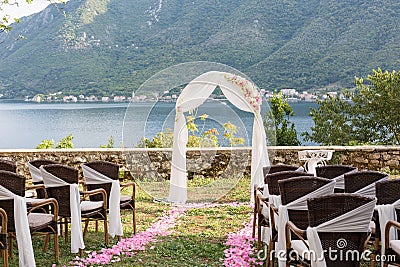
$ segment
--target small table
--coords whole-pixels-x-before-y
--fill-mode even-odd
[[[326,165],[326,161],[330,160],[332,157],[334,150],[304,150],[298,152],[298,156],[300,161],[305,161],[304,166],[307,172],[316,175],[316,171],[315,168],[320,165]]]

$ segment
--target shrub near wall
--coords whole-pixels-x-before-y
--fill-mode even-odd
[[[70,149],[38,150],[34,149],[28,150],[18,149],[0,150],[0,158],[11,160],[17,162],[17,172],[30,178],[27,162],[36,159],[51,159],[81,170],[80,164],[95,160],[105,160],[117,163],[125,169],[129,169],[133,177],[157,177],[161,179],[168,179],[171,167],[170,162],[172,152],[171,149],[144,149],[142,148],[126,150],[116,148],[110,149]],[[323,147],[309,147],[295,146],[293,147],[268,147],[271,160],[273,164],[283,163],[288,164],[300,165],[297,154],[301,150],[307,150],[328,149],[335,150],[333,158],[328,164],[342,164],[355,166],[362,170],[366,169],[387,171],[392,170],[400,170],[400,146],[357,146],[345,147],[341,146]],[[248,172],[250,168],[250,164],[251,148],[246,147],[240,148],[219,148],[215,150],[205,149],[188,149],[187,156],[187,167],[188,171],[193,173],[210,175],[214,174],[231,175],[236,172]],[[210,162],[209,158],[213,158]]]

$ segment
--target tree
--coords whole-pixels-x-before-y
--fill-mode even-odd
[[[318,109],[311,108],[310,115],[314,122],[314,126],[311,127],[311,134],[307,132],[302,133],[304,140],[317,142],[323,145],[348,145],[353,139],[354,133],[352,125],[350,124],[351,118],[351,104],[337,97],[329,97],[324,100],[316,100],[319,104]]]
[[[298,140],[297,133],[294,123],[290,121],[290,117],[294,115],[293,109],[292,108],[287,101],[287,99],[283,97],[282,93],[278,93],[280,94],[275,94],[269,99],[270,103],[271,113],[268,115],[264,115],[266,128],[270,129],[271,127],[268,126],[272,120],[271,117],[275,120],[275,125],[276,145],[287,146],[296,146],[300,145],[300,141]],[[271,131],[266,129],[266,133]]]
[[[310,114],[315,123],[311,134],[304,133],[306,139],[321,143],[327,145],[377,144],[394,145],[400,145],[400,122],[399,118],[400,110],[400,72],[393,71],[391,72],[378,69],[372,71],[365,81],[361,78],[356,78],[356,91],[347,94],[352,102],[348,102],[335,98],[329,98],[320,102],[320,107],[316,110],[311,110]]]

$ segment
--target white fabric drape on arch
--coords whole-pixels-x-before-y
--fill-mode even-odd
[[[223,94],[232,104],[241,110],[254,113],[254,118],[252,144],[251,179],[251,189],[256,184],[263,184],[262,167],[269,165],[269,161],[266,144],[266,137],[262,119],[259,109],[254,109],[252,103],[249,103],[240,86],[231,81],[226,78],[234,75],[222,72],[212,71],[203,74],[191,81],[182,91],[176,103],[176,115],[174,129],[174,135],[171,172],[170,187],[168,201],[175,203],[185,203],[187,200],[186,160],[186,145],[188,141],[188,131],[186,127],[186,121],[184,113],[194,109],[201,105],[212,93],[218,85],[221,89]]]
[[[0,185],[0,200],[13,199],[14,203],[14,216],[17,244],[18,244],[19,262],[19,267],[36,267],[34,256],[34,254],[29,226],[28,219],[27,207],[25,198],[17,195],[13,193],[6,188]]]

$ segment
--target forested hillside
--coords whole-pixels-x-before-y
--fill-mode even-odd
[[[160,70],[178,63],[198,60],[220,62],[231,66],[247,74],[262,88],[273,90],[281,88],[294,88],[298,90],[317,90],[350,87],[354,85],[354,76],[366,76],[373,68],[400,69],[400,2],[393,0],[382,2],[362,0],[347,1],[309,0],[133,0],[126,1],[109,0],[70,0],[65,8],[67,16],[63,16],[52,6],[39,13],[22,19],[22,23],[14,26],[13,33],[25,35],[25,39],[17,41],[10,40],[0,45],[0,93],[9,98],[32,96],[38,93],[61,92],[105,95],[116,94],[129,94],[148,78]]]

